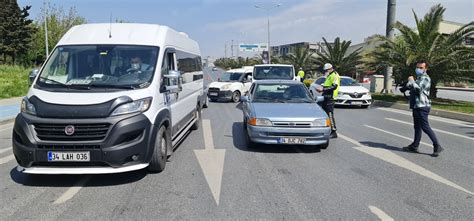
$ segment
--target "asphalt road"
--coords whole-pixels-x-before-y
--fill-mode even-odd
[[[16,164],[11,151],[11,124],[0,125],[0,220],[15,220],[26,219],[49,220],[84,219],[97,220],[142,220],[146,219],[171,220],[222,220],[235,219],[306,220],[310,219],[337,220],[382,220],[473,220],[474,214],[474,124],[434,117],[431,118],[431,124],[446,150],[439,158],[431,157],[432,148],[428,139],[424,135],[420,154],[402,152],[401,147],[409,143],[412,136],[412,130],[410,112],[379,108],[360,109],[354,108],[337,109],[335,114],[340,137],[332,140],[327,150],[302,146],[261,146],[255,149],[247,149],[242,126],[242,114],[237,103],[210,103],[210,107],[203,112],[203,123],[199,130],[191,132],[176,150],[164,172],[157,174],[148,174],[144,171],[108,175],[48,176],[35,176],[18,173],[15,169]]]

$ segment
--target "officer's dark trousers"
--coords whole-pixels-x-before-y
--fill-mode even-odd
[[[418,147],[421,139],[422,133],[422,131],[426,133],[428,135],[432,142],[434,146],[439,146],[439,144],[438,140],[436,136],[432,130],[429,124],[428,117],[430,111],[430,107],[423,107],[421,108],[414,108],[413,111],[414,129],[415,133],[414,140],[412,144],[414,147]]]
[[[333,99],[331,99],[325,98],[325,99],[322,104],[322,106],[323,110],[327,113],[331,122],[331,130],[332,132],[336,132],[336,125],[334,115],[334,109],[335,103]]]

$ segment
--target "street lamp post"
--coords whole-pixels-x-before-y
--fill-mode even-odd
[[[278,4],[271,7],[264,7],[257,5],[255,5],[255,8],[260,9],[262,9],[266,11],[267,15],[267,41],[268,59],[268,63],[271,64],[271,57],[270,40],[270,27],[269,14],[270,10],[278,7],[282,5],[280,4]]]

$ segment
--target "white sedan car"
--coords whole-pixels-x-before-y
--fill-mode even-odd
[[[336,98],[335,105],[356,106],[360,106],[366,108],[372,104],[372,98],[369,90],[361,85],[354,79],[346,76],[341,76],[341,85],[339,89],[338,97]],[[310,85],[310,92],[314,95],[320,95],[315,88],[321,87],[325,80],[325,77],[321,77],[314,82]]]

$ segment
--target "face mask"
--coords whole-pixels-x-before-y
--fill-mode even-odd
[[[137,70],[141,69],[140,68],[140,64],[136,63],[134,63],[131,65],[132,69]]]
[[[417,75],[421,75],[425,73],[426,72],[422,69],[418,68],[417,67],[415,71]]]

